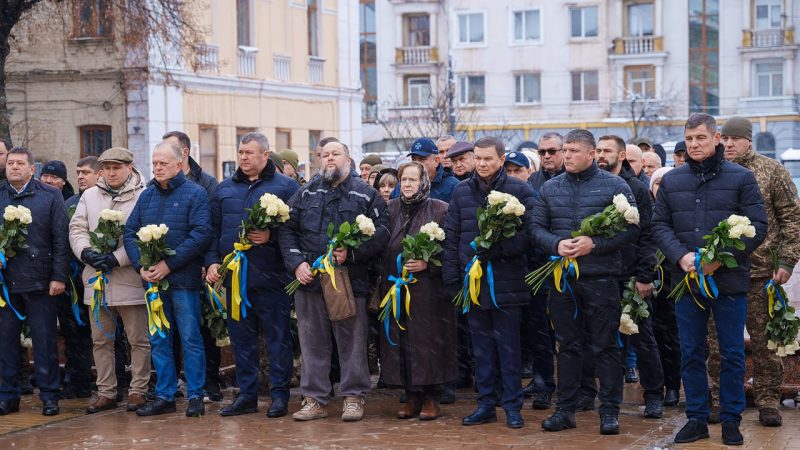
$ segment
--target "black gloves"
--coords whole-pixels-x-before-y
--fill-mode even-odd
[[[485,262],[500,259],[502,256],[502,250],[499,248],[500,244],[496,242],[491,248],[487,249],[482,247],[478,247],[476,254],[480,260]]]
[[[103,255],[88,248],[82,251],[80,259],[84,263],[96,269]]]
[[[119,263],[113,254],[102,254],[87,248],[82,251],[80,260],[98,271],[109,273],[115,267],[119,266]]]

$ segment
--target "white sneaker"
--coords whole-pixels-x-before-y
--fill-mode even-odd
[[[309,397],[305,397],[303,400],[301,409],[292,415],[293,419],[299,421],[308,421],[328,417],[327,407],[320,404],[315,400]]]
[[[359,421],[363,418],[364,410],[363,406],[365,402],[364,398],[358,397],[345,397],[343,407],[342,421],[349,422]]]

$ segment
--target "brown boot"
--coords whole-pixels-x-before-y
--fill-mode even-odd
[[[102,396],[98,396],[94,401],[87,409],[87,414],[94,414],[103,411],[114,409],[118,407],[117,400]]]
[[[127,407],[127,411],[132,412],[136,411],[142,406],[146,405],[146,400],[144,395],[133,393],[129,395],[128,400]]]
[[[438,401],[429,398],[425,398],[422,409],[419,415],[419,419],[425,421],[430,420],[434,420],[440,417],[442,413],[440,406]]]
[[[410,419],[418,416],[422,407],[422,396],[416,393],[407,393],[407,400],[405,404],[398,410],[397,415],[397,419]]]
[[[777,408],[764,408],[759,410],[759,421],[762,426],[769,427],[778,427],[782,426],[782,418]]]

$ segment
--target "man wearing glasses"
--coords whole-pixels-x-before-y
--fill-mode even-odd
[[[541,169],[532,174],[528,180],[528,184],[533,188],[534,192],[538,195],[539,191],[544,183],[551,178],[564,172],[563,159],[563,138],[558,132],[547,132],[540,137],[538,143],[539,147],[538,152],[541,163]]]

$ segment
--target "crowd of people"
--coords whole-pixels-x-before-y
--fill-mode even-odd
[[[1,263],[6,306],[0,308],[0,415],[18,412],[20,396],[33,391],[21,368],[29,359],[18,343],[22,325],[14,311],[26,314],[34,351],[34,380],[46,415],[59,414],[58,399],[92,396],[88,414],[118,408],[127,389],[127,410],[145,416],[175,412],[179,376],[186,381],[187,417],[205,414],[204,401],[221,401],[220,352],[202,315],[207,286],[220,282],[224,257],[238,248],[246,255],[246,315],[226,318],[236,364],[237,396],[219,411],[225,417],[258,412],[260,333],[266,338],[271,403],[266,416],[281,417],[289,414],[289,388],[295,367],[291,317],[296,314],[302,405],[291,417],[300,422],[327,417],[337,375],[343,422],[362,420],[373,371],[380,370],[380,385],[404,389],[397,419],[436,420],[459,388],[474,387],[478,393],[477,408],[462,421],[467,426],[495,422],[501,406],[508,428],[523,428],[523,399],[531,396],[533,409],[555,409],[540,426],[554,432],[576,427],[575,412],[599,409],[601,435],[620,433],[618,417],[624,382],[641,382],[645,418],[662,418],[663,408],[678,406],[682,384],[688,421],[675,437],[675,443],[709,438],[707,423],[721,422],[723,443],[742,444],[739,426],[745,406],[745,324],[754,353],[753,392],[762,426],[780,426],[781,359],[768,349],[764,331],[768,313],[764,282],[786,283],[800,256],[800,207],[795,186],[781,164],[753,151],[751,122],[738,116],[727,119],[721,129],[709,114],[693,114],[685,123],[685,141],[676,144],[670,168],[663,148],[641,139],[629,144],[614,134],[596,137],[586,130],[542,133],[535,150],[507,152],[503,141],[487,136],[470,143],[447,136],[416,139],[397,168],[370,154],[356,165],[346,144],[327,136],[313,153],[318,169],[307,183],[300,175],[296,152],[273,152],[264,134],[245,134],[238,147],[236,173],[219,183],[189,156],[191,144],[184,132],[169,132],[152,152],[153,179],[147,183],[128,149],[112,148],[77,162],[78,193],[72,195],[64,163],[47,161],[37,181],[32,151],[4,141],[0,146],[5,182],[0,187],[0,208],[19,204],[31,210],[26,247]],[[385,293],[397,287],[404,241],[433,221],[445,230],[441,263],[403,258],[402,270],[415,280],[404,284],[413,313],[378,327],[378,306]],[[371,219],[375,233],[360,245],[330,251],[337,279],[351,290],[356,309],[343,320],[326,306],[327,278],[318,275],[317,259],[328,251],[330,224],[354,223],[359,215]],[[757,231],[735,255],[737,268],[695,263],[704,236],[732,213],[747,217]],[[525,207],[518,230],[488,247],[475,246],[480,216],[492,191],[512,195]],[[571,236],[584,218],[604,210],[620,194],[639,210],[638,220],[612,236]],[[249,210],[267,192],[289,204],[289,219],[278,227],[247,232],[248,248],[235,247]],[[569,258],[581,267],[564,290],[550,282],[533,294],[525,275],[556,257]],[[166,224],[166,243],[175,253],[143,268],[136,232],[146,224]],[[90,245],[103,209],[125,214],[125,231],[113,252],[101,253]],[[629,279],[651,312],[631,336],[620,335],[621,295]],[[719,293],[712,301],[691,288],[676,302],[666,298],[670,285],[699,270],[715,277]],[[466,313],[452,305],[476,257],[490,265],[479,278],[478,304]],[[144,287],[165,280],[170,288],[159,293],[170,328],[164,334],[151,331]],[[61,377],[56,342],[58,328],[65,339],[66,372]],[[101,272],[105,277],[105,304],[96,306],[94,285]],[[230,279],[225,279],[227,311],[235,308]],[[284,287],[295,278],[301,287],[291,296]],[[774,271],[770,251],[777,251],[779,268]],[[86,307],[71,308],[77,294]]]

